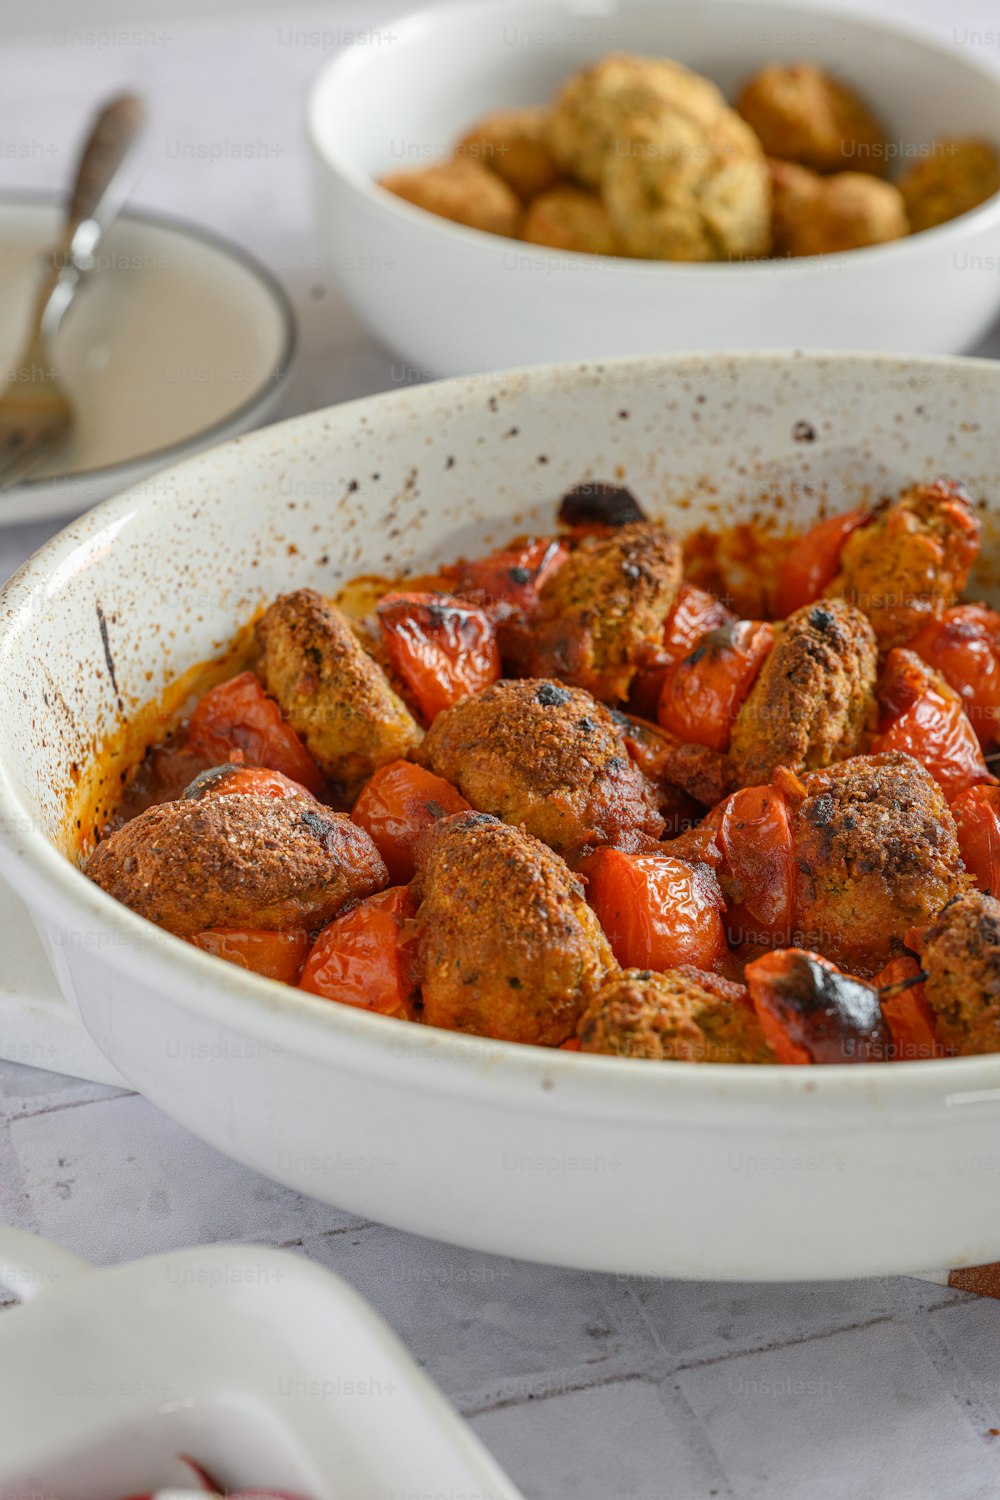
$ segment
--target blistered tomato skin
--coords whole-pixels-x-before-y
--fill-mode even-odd
[[[951,802],[972,785],[993,780],[982,754],[980,743],[956,693],[912,651],[898,647],[889,652],[879,691],[880,718],[879,732],[872,744],[872,754],[894,751],[907,753],[926,767]]]
[[[471,810],[468,802],[449,782],[425,769],[405,760],[397,760],[379,769],[362,788],[351,814],[352,820],[367,831],[386,864],[390,879],[395,884],[404,884],[411,880],[415,871],[414,850],[418,838],[444,816]]]
[[[659,700],[658,719],[661,726],[679,739],[704,745],[718,752],[728,751],[734,722],[774,642],[774,628],[769,622],[742,620],[728,623],[703,635],[690,653],[666,671]]]
[[[958,695],[984,750],[995,742],[1000,732],[1000,614],[982,605],[956,605],[925,625],[906,645],[938,672]]]
[[[846,541],[853,533],[872,519],[871,513],[865,506],[826,518],[794,541],[784,559],[772,602],[775,617],[784,618],[806,605],[817,601],[839,572],[841,552]]]
[[[945,1049],[936,1037],[935,1018],[924,992],[924,975],[917,960],[909,955],[892,960],[871,982],[879,992],[882,1013],[890,1032],[892,1045],[891,1061],[920,1061],[945,1055]]]
[[[301,796],[312,797],[311,793],[302,785],[280,772],[265,767],[244,765],[241,760],[203,770],[187,787],[182,794],[184,800],[196,800],[210,797],[243,794],[247,793],[275,797]]]
[[[959,845],[963,861],[981,891],[995,896],[1000,895],[1000,787],[989,785],[978,785],[962,793],[950,806],[957,828]]]
[[[746,966],[745,977],[763,1031],[780,1062],[788,1064],[852,1064],[886,1059],[890,1054],[890,1035],[880,1007],[878,991],[871,984],[846,974],[816,953],[795,948],[770,952]]]
[[[312,934],[306,930],[270,931],[247,929],[210,929],[191,937],[192,944],[203,951],[265,977],[294,986],[298,984],[303,966],[313,944]]]
[[[712,971],[728,952],[722,916],[722,899],[714,878],[707,871],[665,854],[632,855],[605,847],[590,857],[580,869],[586,880],[586,896],[609,940],[616,959],[625,968],[662,970],[687,964]]]
[[[324,778],[299,736],[285,718],[277,702],[267,694],[253,672],[246,672],[208,691],[200,700],[189,722],[187,742],[190,749],[220,764],[228,760],[233,751],[240,751],[249,765],[269,768],[298,782],[311,793],[318,793],[324,787]]]
[[[569,556],[569,548],[564,541],[554,537],[528,538],[517,546],[498,551],[484,558],[465,562],[458,571],[461,592],[473,594],[476,603],[480,603],[492,615],[499,618],[512,611],[528,616],[534,614],[539,607],[538,591]]]
[[[362,901],[333,920],[320,934],[306,959],[299,988],[330,1000],[402,1019],[416,1019],[416,997],[410,970],[410,939],[407,925],[414,911],[408,887],[395,886]]]
[[[682,583],[673,606],[664,624],[663,642],[654,665],[637,673],[630,691],[629,708],[640,717],[655,718],[667,668],[690,653],[704,634],[735,621],[736,617],[715,595],[688,583]]]
[[[719,858],[717,872],[726,903],[728,938],[733,947],[749,943],[781,944],[788,941],[793,927],[794,864],[791,832],[786,799],[777,787],[765,786],[740,789],[706,818],[706,829],[711,829]]]
[[[501,676],[501,662],[495,627],[486,611],[466,601],[446,595],[423,593],[390,593],[378,602],[377,613],[388,658],[394,671],[418,707],[426,723],[430,724],[439,712],[482,690]]]

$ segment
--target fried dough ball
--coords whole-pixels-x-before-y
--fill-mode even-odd
[[[842,172],[825,177],[795,164],[772,159],[768,163],[772,194],[772,223],[775,254],[798,257],[835,253],[890,241],[906,236],[910,229],[900,189],[861,172]]]
[[[617,139],[634,122],[655,118],[667,111],[705,129],[729,108],[715,84],[673,61],[612,53],[570,77],[559,92],[552,110],[549,134],[550,147],[560,168],[586,186],[595,189],[601,187],[606,159],[615,152]]]
[[[630,969],[608,975],[581,1020],[578,1031],[583,1052],[684,1062],[745,1063],[772,1063],[776,1060],[766,1041],[745,986],[688,966],[661,972]]]
[[[584,899],[582,886],[554,852],[535,838],[484,813],[461,813],[443,820],[418,847],[415,890],[420,902],[416,916],[424,1018],[430,1025],[512,1041],[557,1046],[573,1034],[579,1017],[615,961],[598,920]]]
[[[859,528],[848,538],[841,554],[840,571],[825,592],[827,597],[844,597],[864,611],[872,622],[881,652],[908,641],[929,619],[953,605],[964,588],[979,549],[980,524],[962,487],[940,481],[914,486],[872,524]]]
[[[954,820],[938,784],[918,762],[899,752],[859,756],[803,778],[804,796],[793,809],[791,827],[795,865],[796,945],[817,950],[842,968],[864,976],[874,974],[902,949],[899,934],[930,921],[948,900],[968,890],[971,881],[962,864]]]
[[[520,199],[503,179],[480,161],[465,157],[457,157],[427,167],[387,174],[379,180],[381,186],[402,199],[440,217],[491,233],[508,237],[516,235],[521,213]]]
[[[916,162],[900,177],[898,185],[904,201],[911,228],[914,232],[934,227],[973,209],[1000,191],[1000,156],[991,144],[978,138],[953,138],[934,141],[929,155]]]
[[[559,677],[593,693],[598,699],[623,702],[636,671],[660,646],[664,622],[680,586],[682,561],[679,542],[656,523],[637,522],[622,526],[607,535],[585,537],[567,560],[543,586],[540,593],[541,616],[534,635],[531,675]]]
[[[1000,1052],[1000,900],[974,891],[947,905],[919,941],[921,966],[928,976],[923,991],[935,1015],[937,1036],[948,1051],[964,1055]]]
[[[766,256],[771,249],[771,210],[769,178],[763,153],[753,132],[736,114],[723,108],[708,124],[668,109],[654,117],[634,120],[622,128],[603,165],[602,192],[613,224],[625,253],[638,258],[693,262],[716,261]]]
[[[336,813],[307,796],[234,793],[157,804],[129,821],[99,844],[87,864],[86,874],[104,890],[142,916],[173,933],[188,936],[214,927],[276,930],[323,927],[346,904],[384,888],[389,874],[370,837],[343,814]]]
[[[345,614],[313,590],[305,589],[278,598],[257,624],[257,637],[263,653],[256,668],[268,692],[277,700],[287,720],[304,741],[313,759],[351,802],[366,779],[383,764],[406,756],[419,742],[423,733],[381,668],[364,650]]]
[[[799,163],[821,173],[839,172],[849,164],[860,171],[883,175],[886,167],[886,138],[882,125],[855,90],[809,61],[769,64],[748,80],[740,91],[736,104],[737,111],[756,133],[768,155]]]
[[[566,251],[614,256],[618,251],[616,235],[606,207],[598,196],[573,185],[560,185],[542,193],[532,201],[526,212],[521,235],[524,241]]]
[[[561,174],[552,156],[548,141],[551,112],[545,105],[497,110],[477,122],[462,138],[456,148],[456,156],[477,160],[495,172],[525,203],[554,186]]]
[[[586,692],[548,680],[501,681],[438,715],[424,741],[419,758],[425,766],[457,787],[472,806],[525,830],[568,858],[590,847],[606,843],[631,851],[652,847],[664,828],[656,807],[656,791],[631,760],[619,731],[607,709]]]
[[[857,754],[862,749],[866,733],[874,728],[876,715],[877,649],[873,628],[862,611],[837,599],[800,608],[778,627],[776,641],[738,715],[732,734],[730,757],[734,787],[767,783],[780,764],[798,772],[817,770]]]

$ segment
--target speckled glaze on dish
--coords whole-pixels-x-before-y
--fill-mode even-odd
[[[351,574],[418,568],[534,523],[549,524],[558,494],[585,477],[618,478],[674,526],[730,522],[774,507],[792,521],[943,473],[962,478],[985,505],[986,572],[997,557],[1000,368],[989,362],[844,355],[699,355],[540,369],[450,381],[366,399],[241,437],[99,507],[35,555],[0,595],[0,863],[42,930],[65,992],[100,1047],[135,1087],[212,1144],[289,1185],[363,1215],[476,1248],[629,1273],[749,1279],[849,1276],[988,1261],[1000,1255],[1000,1057],[856,1068],[735,1068],[660,1064],[560,1053],[468,1038],[356,1012],[233,970],[143,922],[90,884],[60,851],[74,845],[66,814],[93,751],[180,672],[219,653],[239,626],[274,593],[307,584],[332,592]]]

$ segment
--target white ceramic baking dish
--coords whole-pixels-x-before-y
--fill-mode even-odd
[[[521,1500],[511,1483],[378,1316],[343,1280],[291,1253],[258,1246],[213,1246],[166,1254],[100,1271],[59,1247],[26,1233],[0,1227],[0,1281],[23,1305],[0,1312],[0,1500],[105,1500],[194,1485],[178,1454],[191,1456],[228,1490],[283,1490],[310,1500],[399,1500],[405,1496],[468,1496],[483,1500]]]
[[[985,500],[988,565],[997,563],[1000,367],[989,362],[845,355],[738,354],[557,367],[447,382],[357,401],[240,438],[100,507],[45,546],[0,593],[0,863],[40,926],[64,990],[101,1050],[137,1089],[214,1146],[301,1191],[384,1222],[485,1250],[628,1273],[751,1279],[850,1276],[983,1262],[1000,1257],[1000,1057],[893,1065],[775,1068],[671,1065],[548,1051],[452,1035],[343,1008],[228,967],[147,924],[88,882],[60,851],[68,790],[102,739],[181,671],[217,652],[239,625],[276,592],[307,584],[331,591],[353,573],[417,567],[552,518],[556,497],[586,476],[621,479],[655,513],[682,528],[743,517],[782,496],[790,520],[947,472]]]
[[[735,264],[680,265],[563,252],[482,233],[426,213],[377,186],[383,173],[442,160],[474,121],[495,108],[548,101],[570,73],[611,51],[671,56],[713,78],[731,98],[742,82],[766,62],[811,57],[857,86],[885,119],[895,176],[936,138],[973,134],[1000,142],[1000,74],[975,56],[891,17],[780,0],[451,0],[372,29],[321,68],[306,104],[320,227],[329,263],[361,317],[399,355],[398,378],[456,373],[561,359],[737,347],[879,349],[948,353],[966,350],[985,333],[1000,307],[1000,195],[946,225],[890,244],[823,257]]]

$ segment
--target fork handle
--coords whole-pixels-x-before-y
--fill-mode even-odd
[[[145,125],[146,113],[142,100],[134,94],[123,94],[109,102],[98,114],[80,156],[66,215],[62,249],[80,271],[89,269],[88,262],[101,236],[120,208],[134,180],[136,166],[134,150]]]

